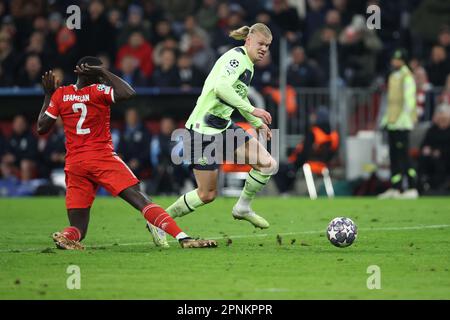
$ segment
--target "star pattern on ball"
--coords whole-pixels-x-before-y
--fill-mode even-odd
[[[330,228],[332,229],[328,231],[328,233],[330,237],[330,239],[336,239],[337,230],[336,232],[334,229],[335,228]]]
[[[338,247],[346,247],[351,245],[355,241],[357,233],[356,232],[356,226],[352,220],[348,218],[343,217],[339,217],[333,219],[329,224],[327,230],[327,236],[332,244]]]

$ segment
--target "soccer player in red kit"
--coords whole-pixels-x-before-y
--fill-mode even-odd
[[[44,102],[38,120],[38,134],[44,134],[49,132],[58,117],[62,117],[66,139],[66,163],[64,168],[66,177],[66,204],[70,226],[52,235],[54,241],[57,247],[62,249],[79,250],[84,248],[80,242],[86,235],[89,221],[90,211],[98,187],[102,186],[114,196],[119,196],[141,212],[146,220],[151,224],[163,230],[177,239],[183,248],[217,247],[217,243],[213,240],[196,240],[191,238],[180,229],[172,218],[158,205],[154,203],[144,194],[139,190],[139,181],[133,173],[114,151],[110,131],[110,104],[131,98],[136,94],[133,88],[120,78],[102,67],[101,62],[97,57],[83,57],[77,64],[75,71],[78,76],[76,84],[72,85],[59,87],[52,71],[46,72],[42,78],[42,82],[45,94]]]

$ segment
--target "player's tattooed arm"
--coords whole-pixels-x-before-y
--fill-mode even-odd
[[[86,74],[87,75],[96,75],[102,78],[106,84],[112,87],[114,91],[114,101],[118,102],[118,101],[130,99],[136,95],[135,90],[125,81],[113,73],[107,70],[101,66],[90,66],[86,64],[81,65],[76,67],[76,73]]]
[[[55,80],[53,72],[51,70],[47,72],[42,76],[42,83],[45,95],[43,105],[40,112],[37,123],[37,128],[38,134],[46,134],[52,127],[56,120],[52,118],[45,114],[45,112],[50,104],[51,98],[53,94],[59,86],[59,81]]]

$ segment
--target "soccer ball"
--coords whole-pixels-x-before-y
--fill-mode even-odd
[[[327,230],[327,237],[330,242],[335,246],[340,247],[345,247],[349,246],[356,240],[357,234],[357,227],[354,222],[350,219],[345,217],[337,217],[332,220],[329,224]]]

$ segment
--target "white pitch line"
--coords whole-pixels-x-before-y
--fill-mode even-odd
[[[259,237],[278,236],[276,235],[284,236],[304,234],[309,234],[324,233],[325,229],[320,231],[305,231],[282,233],[277,233],[269,234],[265,233],[261,234],[255,234],[237,235],[227,236],[223,235],[208,237],[204,237],[210,239],[221,239],[228,238],[232,239],[245,238],[254,238]],[[420,226],[400,227],[392,227],[370,228],[358,228],[358,231],[403,231],[414,230],[433,229],[446,228],[450,227],[450,225],[444,224],[440,225],[424,225]],[[151,241],[146,242],[121,243],[117,244],[103,244],[91,245],[85,247],[87,248],[100,248],[118,246],[126,246],[145,245],[150,243]],[[22,252],[37,251],[41,251],[46,248],[26,248],[24,249],[4,249],[0,250],[0,252],[10,252],[17,251]],[[169,240],[169,242],[178,242],[175,240]]]

